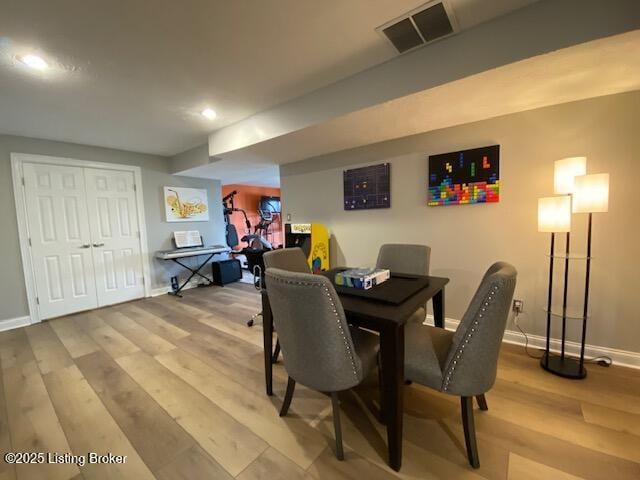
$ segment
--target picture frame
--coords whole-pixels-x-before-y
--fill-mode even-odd
[[[209,213],[207,193],[206,189],[201,189],[182,187],[172,187],[164,186],[164,202],[166,218],[166,222],[190,222],[209,221]]]

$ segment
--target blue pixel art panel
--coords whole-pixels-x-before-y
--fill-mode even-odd
[[[347,170],[343,172],[344,188],[344,210],[352,210],[390,208],[390,163],[382,164]]]

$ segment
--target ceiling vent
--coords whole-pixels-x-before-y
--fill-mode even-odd
[[[458,29],[453,13],[446,0],[434,0],[375,29],[394,46],[399,53],[403,53],[456,33]]]

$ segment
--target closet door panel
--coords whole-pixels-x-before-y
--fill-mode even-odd
[[[138,228],[138,216],[133,173],[129,172],[88,168],[84,170],[87,186],[87,202],[89,206],[93,256],[96,272],[96,286],[99,306],[127,301],[144,296],[142,261]]]
[[[85,188],[83,168],[33,163],[23,163],[23,169],[27,220],[30,242],[30,252],[34,270],[39,313],[41,320],[97,307],[97,296],[94,280],[93,260],[91,254],[91,240]]]

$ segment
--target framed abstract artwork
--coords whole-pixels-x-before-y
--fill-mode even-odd
[[[356,210],[369,209],[390,208],[390,163],[384,163],[382,164],[369,166],[343,171],[344,197],[344,210]]]
[[[500,197],[499,155],[500,150],[499,144],[486,147],[429,156],[428,206],[439,206],[498,202]]]
[[[166,222],[209,221],[207,193],[206,189],[201,189],[178,187],[164,187],[164,198],[166,218]]]

